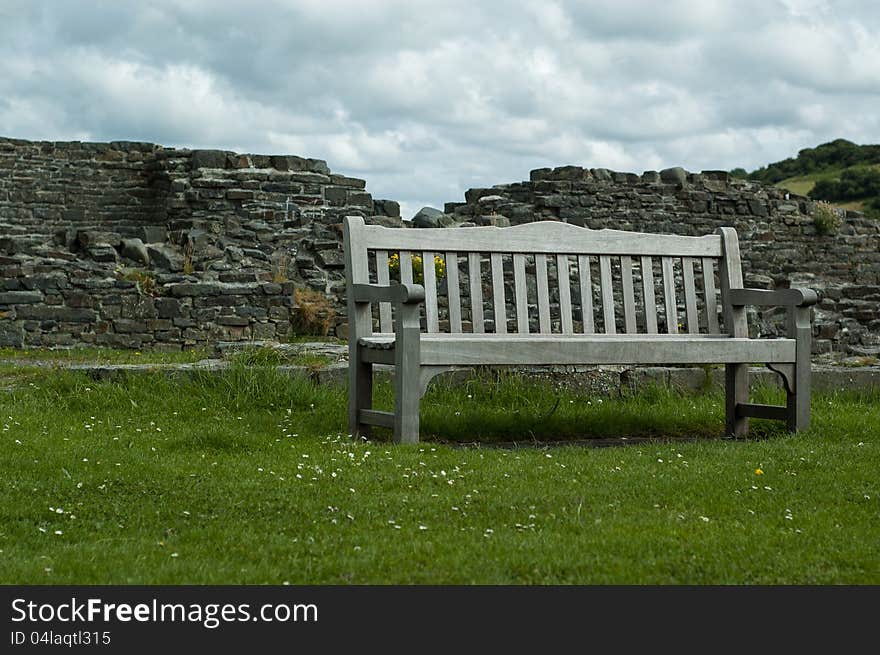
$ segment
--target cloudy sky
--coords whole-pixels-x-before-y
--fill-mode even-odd
[[[679,165],[691,170],[755,168],[840,136],[859,143],[880,143],[880,8],[875,0],[606,0],[250,0],[0,0],[0,136],[56,140],[141,140],[177,147],[214,148],[265,154],[294,154],[325,159],[334,171],[365,178],[374,197],[400,200],[407,219],[422,206],[462,200],[466,188],[524,180],[532,168],[572,164],[637,172]]]

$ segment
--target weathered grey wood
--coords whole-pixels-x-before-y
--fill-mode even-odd
[[[418,303],[423,301],[425,297],[424,286],[411,283],[395,283],[387,285],[371,284],[367,283],[363,284],[353,283],[350,288],[350,296],[353,301],[359,303],[374,303],[384,301],[394,303]]]
[[[795,388],[795,364],[766,364],[766,367],[770,370],[780,375],[785,389],[788,394],[793,393]]]
[[[720,332],[718,320],[718,311],[715,282],[714,277],[714,259],[706,257],[702,259],[703,280],[707,318],[707,329],[710,334],[715,334]]]
[[[436,272],[434,260],[434,252],[430,251],[422,251],[422,264],[425,293],[425,306],[426,326],[428,333],[434,333],[439,332],[439,318],[437,292]]]
[[[390,286],[390,280],[388,253],[386,250],[380,250],[375,252],[377,273],[377,281],[380,286]],[[392,323],[391,302],[378,302],[379,314],[379,321],[380,331],[389,333],[392,329]]]
[[[495,319],[495,332],[499,334],[507,334],[506,305],[503,274],[503,262],[501,253],[491,253],[490,256],[493,293],[493,311]]]
[[[675,286],[673,260],[671,257],[662,257],[661,262],[662,268],[664,295],[664,303],[666,315],[667,328],[667,332],[671,334],[676,334],[679,332],[678,327],[678,320],[677,305],[675,293]]]
[[[472,329],[474,333],[484,333],[485,329],[482,289],[481,266],[481,257],[479,252],[470,252],[468,255],[468,264],[469,286],[471,309]]]
[[[391,412],[361,409],[359,412],[359,419],[362,424],[365,424],[379,426],[390,428],[394,428],[394,414]]]
[[[720,227],[717,231],[722,240],[723,257],[720,261],[719,269],[721,290],[722,311],[724,317],[725,331],[735,338],[744,338],[748,336],[748,330],[746,314],[744,306],[734,306],[731,301],[731,289],[743,288],[740,252],[736,231],[729,227]],[[744,363],[726,365],[725,373],[726,389],[725,411],[726,415],[726,433],[728,437],[734,438],[747,435],[749,418],[737,415],[736,405],[748,403],[749,380],[748,365]]]
[[[549,291],[546,254],[536,254],[535,259],[537,291],[537,301],[539,317],[539,330],[542,334],[551,332],[549,308]]]
[[[806,306],[789,307],[788,318],[787,335],[796,341],[796,356],[793,393],[787,393],[786,412],[788,429],[796,432],[810,428],[811,370],[811,333],[810,308]]]
[[[643,298],[645,307],[646,327],[647,333],[652,334],[658,333],[656,302],[654,285],[653,264],[652,258],[644,255],[641,259],[642,282],[643,288]]]
[[[420,328],[419,309],[417,304],[399,304],[396,309],[395,336],[395,359],[393,440],[397,443],[416,443],[419,439],[419,409],[420,391],[417,382],[419,378],[419,368],[421,363],[420,342]]]
[[[413,284],[412,258],[411,254],[409,251],[399,250],[400,278],[400,282],[403,284]]]
[[[717,231],[722,238],[724,257],[720,262],[719,271],[721,290],[722,309],[726,332],[736,337],[743,337],[748,335],[748,329],[745,308],[741,306],[732,305],[730,290],[743,288],[743,283],[740,254],[737,234],[733,228],[721,227]]]
[[[539,334],[523,335],[514,333],[497,338],[507,340],[527,336],[537,342],[544,341],[567,340],[571,338],[582,340],[597,337],[611,341],[634,341],[641,340],[645,342],[658,341],[676,341],[686,344],[698,339],[713,340],[723,339],[730,335],[719,334],[671,335],[663,333],[652,335],[642,333],[606,335],[602,334],[592,335],[586,335],[579,333],[572,335],[550,334]],[[491,341],[496,339],[494,333],[477,334],[465,333],[458,334],[444,333],[422,334],[421,342],[448,342],[452,348],[456,342],[462,340],[476,340],[480,339]],[[361,338],[358,343],[362,346],[373,349],[393,349],[395,340],[394,333],[374,333]],[[772,343],[784,343],[784,340],[772,339]],[[782,366],[774,363],[774,367]],[[793,360],[789,364],[793,366]]]
[[[595,331],[591,273],[589,259],[588,255],[578,255],[579,287],[581,299],[581,304],[583,332],[587,334],[593,334]]]
[[[616,334],[616,330],[613,291],[612,281],[611,262],[610,256],[604,255],[599,256],[600,272],[600,289],[602,301],[603,317],[603,322],[605,334]]]
[[[748,364],[740,363],[728,363],[725,367],[725,432],[727,437],[734,438],[745,436],[748,431],[748,417],[741,415],[737,410],[737,406],[748,403],[749,378]]]
[[[420,366],[419,387],[419,396],[421,397],[425,395],[430,382],[435,376],[448,371],[462,370],[466,367],[452,366],[437,366],[424,365]]]
[[[570,276],[568,255],[564,254],[556,254],[557,273],[557,277],[559,292],[560,303],[561,325],[563,334],[573,334],[573,325],[572,310],[570,290]]]
[[[422,364],[441,365],[513,365],[610,364],[723,364],[747,361],[778,362],[792,362],[795,357],[795,341],[790,339],[735,339],[731,338],[679,335],[678,339],[645,339],[638,335],[620,335],[616,338],[609,338],[605,335],[517,335],[490,335],[458,335],[454,338],[437,338],[424,334],[420,343]]]
[[[626,255],[620,257],[623,298],[625,331],[631,334],[637,332],[632,267],[632,262],[631,257]]]
[[[447,292],[450,329],[452,333],[462,333],[461,304],[458,259],[457,253],[449,251],[446,255],[445,259],[447,279]]]
[[[359,355],[359,359],[366,363],[375,364],[394,365],[393,334],[391,337],[391,346],[387,349],[379,349],[367,347],[361,347]]]
[[[529,323],[526,280],[525,263],[525,255],[520,253],[513,254],[514,278],[514,285],[517,321],[517,329],[518,333],[525,334],[529,334]]]
[[[349,430],[353,437],[361,436],[370,437],[370,427],[359,422],[359,413],[360,409],[369,409],[372,404],[372,364],[365,362],[360,358],[359,339],[372,333],[372,317],[369,302],[357,302],[353,292],[348,292],[347,297],[347,310],[349,325],[349,388],[348,417]],[[355,284],[369,283],[368,251],[364,246],[365,240],[362,232],[364,228],[363,220],[353,220],[349,218],[343,222],[343,243],[347,289],[352,290]]]
[[[787,289],[769,290],[745,288],[730,288],[729,295],[731,304],[735,307],[746,305],[761,306],[810,306],[818,303],[818,294],[810,289],[791,288]]]
[[[696,290],[692,258],[688,257],[682,257],[683,279],[683,284],[685,296],[685,300],[687,327],[688,333],[693,334],[699,333],[699,323],[696,298]]]
[[[593,230],[557,221],[542,221],[504,228],[490,227],[474,227],[461,230],[444,228],[421,228],[417,230],[403,230],[370,225],[364,227],[363,239],[369,248],[395,250],[399,249],[418,250],[426,249],[439,250],[515,253],[541,253],[554,255],[561,252],[572,254],[601,254],[613,256],[626,255],[634,256],[651,255],[718,257],[722,254],[721,242],[717,234],[699,237],[640,233],[606,229]]]
[[[737,405],[735,410],[738,416],[764,419],[781,420],[786,420],[788,415],[787,408],[784,407],[762,404],[745,403]]]

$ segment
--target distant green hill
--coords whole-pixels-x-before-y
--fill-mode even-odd
[[[861,211],[870,216],[880,219],[880,145],[858,145],[844,139],[839,139],[818,146],[800,150],[797,156],[767,165],[749,173],[740,167],[731,171],[732,175],[775,185],[814,199],[827,201],[837,206]]]

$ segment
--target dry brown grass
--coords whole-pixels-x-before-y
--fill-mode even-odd
[[[321,292],[306,288],[296,288],[294,294],[296,323],[295,328],[298,334],[316,335],[326,337],[334,326],[337,313],[327,296]]]

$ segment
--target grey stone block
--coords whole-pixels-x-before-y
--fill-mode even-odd
[[[146,266],[150,264],[150,257],[144,244],[140,238],[122,239],[121,250],[121,254],[126,257]]]
[[[192,169],[209,168],[218,169],[222,169],[226,167],[227,155],[226,151],[214,150],[196,150],[192,151],[191,164]]]
[[[37,291],[8,291],[6,292],[0,292],[0,305],[8,305],[31,304],[39,303],[43,301],[43,294]]]
[[[660,171],[660,177],[661,181],[666,183],[683,185],[687,182],[688,174],[686,170],[680,167],[672,167]]]

